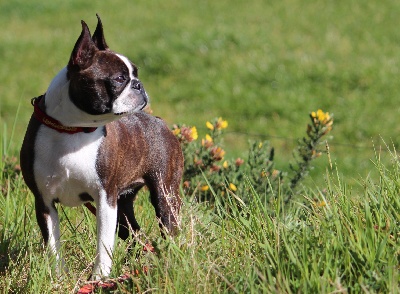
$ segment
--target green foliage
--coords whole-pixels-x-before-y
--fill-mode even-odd
[[[160,0],[138,1],[133,5],[123,0],[114,0],[111,6],[108,1],[90,1],[76,0],[66,1],[15,0],[0,2],[0,79],[0,125],[6,124],[11,130],[18,103],[22,104],[16,125],[16,138],[11,149],[17,152],[32,111],[30,99],[44,93],[55,74],[65,66],[81,29],[80,22],[83,18],[93,31],[96,24],[96,11],[102,16],[107,42],[112,49],[128,56],[139,68],[139,75],[151,99],[154,114],[163,118],[170,124],[178,122],[199,126],[208,119],[221,115],[230,122],[230,132],[225,135],[226,151],[238,158],[247,150],[249,137],[258,141],[268,140],[277,150],[276,163],[282,165],[292,160],[290,152],[296,145],[294,138],[301,138],[303,134],[304,114],[311,109],[327,109],[336,114],[335,138],[329,145],[339,163],[346,182],[356,184],[358,175],[365,177],[371,172],[372,140],[378,143],[381,137],[399,147],[400,137],[392,135],[400,132],[398,121],[398,95],[400,84],[397,74],[400,64],[398,53],[398,18],[396,13],[400,8],[400,1],[388,0],[383,4],[377,1],[318,1],[296,0],[270,1],[261,0],[243,1],[204,1]],[[311,173],[312,178],[322,184],[325,165],[323,160],[315,162],[315,168]]]
[[[205,179],[211,194],[212,202],[197,201],[198,193],[184,194],[181,232],[176,238],[161,239],[154,210],[143,191],[135,204],[135,211],[144,229],[137,235],[127,241],[117,240],[113,257],[114,262],[110,280],[116,283],[117,291],[96,289],[96,293],[128,292],[221,293],[289,293],[366,292],[395,293],[400,291],[400,245],[399,218],[400,166],[396,152],[391,150],[392,163],[389,167],[382,163],[378,154],[374,163],[379,177],[375,180],[367,177],[361,184],[362,193],[349,189],[334,168],[325,176],[325,189],[303,187],[301,196],[288,203],[284,186],[292,183],[283,180],[291,175],[280,173],[276,183],[272,183],[272,174],[265,177],[274,188],[274,197],[266,198],[266,190],[258,191],[258,173],[273,171],[274,153],[268,144],[252,143],[247,159],[230,161],[221,158],[222,152],[210,151],[222,141],[223,129],[216,127],[224,121],[218,119],[213,122],[209,137],[213,138],[213,146],[205,139],[196,145],[197,130],[192,127],[176,126],[174,132],[186,146],[185,153],[195,159],[187,164],[188,172],[192,166],[192,179]],[[60,280],[51,269],[55,261],[46,254],[34,215],[34,199],[20,178],[18,163],[11,155],[3,155],[0,162],[2,168],[0,204],[0,289],[5,293],[39,293],[74,292],[85,283],[92,269],[96,245],[96,220],[84,207],[72,208],[57,206],[62,224],[62,251],[70,271]],[[332,125],[330,117],[327,121],[313,112],[305,141],[316,143]],[[209,166],[218,165],[225,174],[219,179],[205,169],[201,175],[193,168],[200,159]],[[239,183],[235,192],[230,184],[233,175],[240,176],[242,187]],[[155,249],[155,253],[143,252],[143,245],[150,240]],[[303,153],[308,158],[318,154],[318,144],[312,144],[314,149]],[[116,277],[126,273],[135,273],[120,283]],[[223,177],[225,182],[223,189],[217,185]]]
[[[112,277],[117,277],[124,273],[135,271],[135,276],[122,283],[117,283],[117,293],[140,293],[153,291],[171,293],[292,293],[366,292],[395,293],[400,291],[399,259],[400,249],[399,216],[400,166],[396,156],[393,152],[393,164],[385,167],[377,158],[375,165],[380,176],[377,180],[367,179],[361,184],[365,193],[357,194],[346,186],[335,170],[326,175],[326,189],[308,189],[304,191],[302,203],[294,202],[284,205],[285,197],[279,192],[267,205],[248,179],[243,180],[251,196],[246,204],[233,193],[222,194],[214,193],[213,210],[207,202],[198,202],[185,197],[182,212],[182,230],[178,237],[163,240],[160,236],[152,206],[145,195],[140,195],[134,208],[144,229],[139,235],[125,242],[118,239],[115,250]],[[32,195],[28,197],[20,180],[16,179],[15,184],[20,187],[10,196],[0,196],[0,212],[4,217],[4,222],[0,223],[0,289],[5,293],[37,293],[72,292],[84,284],[90,273],[95,252],[95,218],[82,208],[58,208],[62,224],[63,251],[70,272],[61,279],[51,274],[52,260],[47,257],[34,216]],[[141,251],[145,240],[151,240],[156,250],[155,255]],[[114,293],[99,288],[95,293]]]
[[[322,152],[319,150],[319,146],[323,137],[329,133],[332,129],[333,121],[333,117],[330,116],[328,112],[324,113],[320,108],[317,112],[313,112],[310,114],[311,124],[307,124],[307,135],[301,140],[299,140],[296,152],[294,155],[296,160],[296,166],[290,165],[290,169],[294,172],[294,174],[290,181],[290,189],[294,189],[297,185],[299,181],[307,175],[310,168],[310,162],[321,155]],[[328,148],[328,144],[326,141],[326,147]]]
[[[198,140],[197,128],[184,125],[174,125],[173,131],[180,141],[185,159],[183,182],[185,194],[194,195],[201,201],[205,200],[214,202],[214,194],[223,195],[234,192],[247,204],[253,196],[245,180],[250,182],[251,188],[264,197],[267,202],[281,191],[287,202],[291,199],[299,183],[307,174],[312,167],[310,162],[321,155],[320,146],[323,137],[331,131],[334,119],[327,113],[319,110],[310,114],[311,123],[307,127],[306,136],[299,140],[299,144],[294,153],[296,163],[290,166],[290,172],[282,171],[275,168],[274,155],[274,148],[270,147],[268,142],[250,142],[247,159],[225,160],[225,152],[222,146],[223,141],[222,134],[228,123],[221,118],[215,119],[212,123],[207,121],[206,126],[211,134],[206,134],[205,138]]]
[[[151,205],[144,194],[135,205],[144,233],[126,243],[117,241],[112,276],[137,269],[141,275],[119,285],[119,292],[165,292],[165,293],[338,293],[357,292],[400,293],[398,124],[398,14],[400,1],[136,1],[134,6],[123,1],[4,1],[0,3],[0,293],[72,293],[90,274],[95,251],[95,219],[84,209],[59,208],[62,224],[62,249],[70,272],[61,280],[49,272],[53,261],[48,258],[35,220],[34,200],[18,174],[18,163],[12,157],[17,155],[32,109],[29,101],[44,92],[53,76],[65,65],[80,30],[80,19],[86,20],[93,29],[97,11],[103,18],[107,42],[113,49],[126,55],[140,67],[140,77],[152,99],[154,113],[170,123],[179,121],[198,126],[210,117],[221,115],[229,121],[232,132],[224,134],[225,153],[240,156],[244,163],[237,167],[236,160],[223,159],[213,162],[222,169],[228,160],[228,170],[216,177],[208,168],[199,176],[197,166],[192,167],[193,176],[209,186],[209,191],[201,191],[200,186],[184,198],[181,233],[176,239],[161,240]],[[335,141],[330,141],[333,162],[341,168],[331,169],[324,178],[325,160],[313,161],[316,167],[311,178],[318,184],[303,186],[300,195],[285,205],[288,187],[296,174],[304,178],[304,156],[318,156],[302,149],[302,141],[292,168],[284,173],[276,168],[290,162],[290,150],[296,147],[290,138],[303,137],[304,113],[318,107],[335,112]],[[371,141],[393,138],[393,148],[383,148],[371,168]],[[143,256],[140,242],[153,241],[158,254]],[[212,204],[193,201],[194,196],[214,199]],[[246,157],[242,151],[247,149],[247,140],[255,135]],[[198,156],[210,158],[209,151],[203,149]],[[126,253],[134,240],[137,243],[130,254]],[[143,265],[150,268],[149,274],[144,274]],[[19,101],[21,112],[15,121]],[[259,147],[258,141],[270,140]]]

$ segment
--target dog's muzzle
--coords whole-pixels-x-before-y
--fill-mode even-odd
[[[131,81],[131,88],[134,90],[139,92],[143,99],[143,103],[140,108],[140,109],[144,109],[148,103],[149,102],[149,98],[144,88],[142,83],[137,79],[135,79]]]

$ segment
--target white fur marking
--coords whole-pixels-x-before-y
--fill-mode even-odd
[[[49,251],[49,257],[55,256],[56,260],[55,259],[56,264],[56,271],[59,276],[63,271],[65,272],[67,271],[64,260],[61,256],[60,251],[60,239],[59,220],[57,212],[55,208],[51,205],[49,208],[50,212],[47,218],[47,229],[49,233],[48,247]]]
[[[35,157],[34,168],[35,180],[46,204],[51,206],[54,199],[58,199],[63,205],[72,206],[83,204],[78,195],[85,192],[96,198],[100,189],[102,188],[97,172],[96,167],[97,153],[103,138],[103,130],[99,128],[94,132],[89,134],[79,133],[72,135],[65,135],[42,125],[38,132],[35,147]]]
[[[103,189],[100,193],[97,203],[97,252],[95,264],[93,272],[93,278],[98,279],[104,276],[108,276],[111,270],[112,260],[112,254],[114,245],[116,225],[117,225],[117,207],[112,207],[108,204],[106,192]]]
[[[128,68],[130,77],[131,80],[135,78],[133,74],[133,68],[131,63],[128,58],[127,58],[124,56],[120,54],[116,54],[125,64]]]
[[[50,214],[47,218],[47,226],[49,233],[49,243],[50,251],[56,258],[58,270],[64,268],[64,263],[60,255],[60,237],[59,220],[56,211],[53,206],[53,201],[57,199],[62,205],[75,206],[82,204],[79,194],[86,192],[91,195],[97,203],[97,253],[93,276],[97,279],[110,273],[112,261],[112,257],[117,219],[117,207],[112,207],[108,204],[106,193],[102,186],[96,170],[96,163],[98,151],[103,138],[103,130],[99,129],[89,134],[80,133],[72,135],[64,135],[42,125],[38,132],[35,148],[34,172],[36,181],[46,206],[50,208]]]
[[[112,109],[114,113],[128,113],[136,110],[141,108],[141,103],[137,103],[143,98],[137,96],[131,88],[131,84],[132,80],[138,80],[133,74],[133,68],[131,62],[124,56],[119,54],[115,54],[125,63],[129,71],[130,81],[125,88],[118,98],[114,101]]]

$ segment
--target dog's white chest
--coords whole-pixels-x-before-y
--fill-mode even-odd
[[[50,201],[57,200],[61,203],[68,206],[73,206],[80,205],[82,201],[79,196],[84,193],[87,193],[96,199],[101,185],[96,169],[96,160],[99,148],[103,138],[103,134],[101,128],[90,134],[80,133],[71,135],[67,134],[62,134],[46,127],[41,127],[38,132],[35,144],[35,151],[34,172],[37,185],[45,200]]]

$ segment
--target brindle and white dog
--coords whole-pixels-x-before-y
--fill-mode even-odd
[[[97,208],[97,251],[93,273],[93,279],[109,275],[112,263],[112,255],[117,221],[119,225],[119,236],[124,239],[128,237],[131,230],[140,230],[134,215],[133,202],[138,191],[145,185],[149,188],[152,202],[163,232],[174,234],[179,226],[178,214],[181,206],[179,195],[179,188],[183,167],[183,157],[179,142],[161,119],[149,115],[141,111],[148,102],[148,97],[141,82],[138,78],[138,69],[128,58],[109,49],[106,43],[100,18],[92,37],[86,23],[82,21],[82,31],[73,49],[68,65],[60,71],[52,81],[45,95],[33,100],[34,112],[28,126],[20,156],[22,172],[26,183],[35,196],[36,216],[45,242],[56,257],[59,268],[64,266],[60,253],[60,237],[59,220],[55,203],[60,203],[67,206],[77,206],[87,202],[94,202]]]

